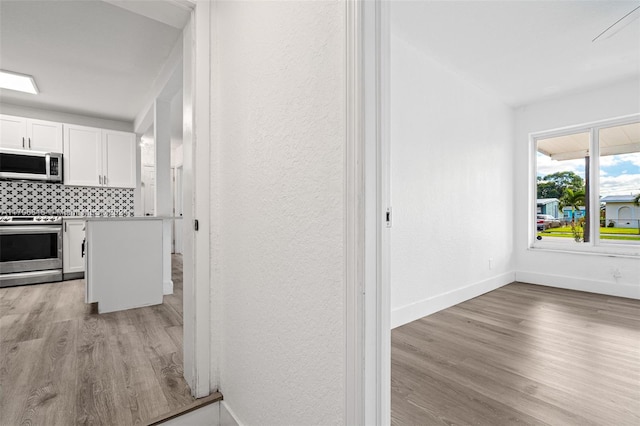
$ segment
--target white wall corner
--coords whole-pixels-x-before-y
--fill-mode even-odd
[[[573,290],[634,299],[640,299],[640,284],[636,285],[623,284],[599,280],[593,280],[568,276],[525,271],[516,271],[516,280],[520,282]]]
[[[463,302],[511,283],[516,280],[516,272],[507,272],[485,280],[484,280],[447,292],[437,295],[394,309],[391,314],[391,327],[395,328],[408,323]]]
[[[138,113],[133,123],[134,132],[144,134],[153,123],[154,105],[157,99],[163,99],[169,101],[182,89],[182,85],[183,41],[183,36],[178,38],[166,61],[152,83],[152,87],[148,93],[148,97],[143,108]]]
[[[235,414],[225,401],[220,401],[219,426],[242,426],[242,423],[240,422]]]

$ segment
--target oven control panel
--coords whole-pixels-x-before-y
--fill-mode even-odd
[[[8,224],[6,225],[15,224],[62,224],[62,217],[58,216],[0,216],[0,224]]]
[[[62,220],[62,218],[57,216],[42,216],[40,217],[34,217],[34,222],[49,222],[49,223],[53,222],[54,223],[63,221]]]

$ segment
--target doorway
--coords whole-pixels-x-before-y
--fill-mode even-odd
[[[208,351],[210,334],[209,327],[209,308],[206,304],[209,300],[209,284],[208,275],[198,274],[199,269],[207,269],[207,262],[203,259],[208,259],[207,246],[204,242],[209,237],[206,232],[200,237],[189,235],[194,233],[193,228],[189,227],[180,238],[183,246],[198,245],[197,249],[191,249],[189,253],[185,253],[185,261],[186,269],[190,270],[192,282],[185,293],[184,312],[190,319],[185,326],[184,340],[192,343],[184,345],[191,347],[190,351],[185,348],[185,358],[192,357],[195,361],[185,362],[185,374],[193,392],[199,396],[207,395],[210,391],[212,386],[209,378],[209,366],[211,362]],[[196,6],[194,1],[192,5],[191,20],[199,20],[198,31],[195,31],[195,24],[189,23],[184,31],[189,33],[188,42],[183,43],[188,51],[185,55],[186,68],[185,79],[190,85],[199,80],[208,81],[208,69],[203,64],[195,71],[195,56],[191,49],[199,49],[208,50],[208,29],[209,5]],[[30,356],[34,356],[38,353],[47,354],[48,350],[39,351],[34,344],[43,336],[40,332],[48,328],[55,332],[41,342],[60,342],[73,343],[68,338],[74,327],[62,327],[54,326],[52,321],[47,321],[45,314],[52,313],[42,308],[34,312],[20,311],[19,315],[14,315],[11,320],[33,319],[37,315],[43,320],[40,327],[32,332],[25,331],[22,335],[14,335],[17,347],[19,342]],[[196,132],[202,141],[207,141],[209,132],[208,121],[208,83],[200,86],[207,91],[207,95],[196,98],[192,95],[186,96],[181,100],[189,107],[190,115],[189,127]],[[207,190],[198,186],[194,191],[192,183],[191,190],[181,190],[182,196],[188,200],[184,203],[180,201],[180,209],[184,211],[185,221],[192,221],[194,216],[199,217],[201,225],[201,229],[205,231],[209,216],[198,207],[209,202]],[[209,168],[208,159],[208,151],[200,152],[199,146],[194,143],[194,147],[190,148],[191,160],[191,167],[185,165],[179,176],[181,183],[192,182],[208,181]],[[30,380],[30,374],[40,371],[46,373],[47,363],[37,366],[33,363],[34,369],[25,369],[21,372],[16,369],[12,374],[23,374],[19,377],[13,376],[12,383],[40,385]],[[45,402],[51,408],[55,391],[44,382],[37,392],[43,398],[40,402]],[[65,298],[61,297],[55,291],[43,292],[43,304],[55,302],[64,305],[69,301]],[[101,334],[103,330],[103,324],[97,321],[93,321],[79,329],[87,332],[88,337],[92,337],[91,333]],[[120,325],[126,329],[132,317],[128,313],[108,324],[116,330]],[[21,288],[19,292],[15,292],[15,299],[30,300],[35,300],[36,295],[27,295]],[[153,214],[154,199],[149,199],[146,203],[145,213]],[[92,343],[86,340],[87,348],[92,350],[102,345],[107,346],[109,342]],[[120,343],[125,347],[136,340],[121,333],[122,337],[129,339]],[[192,158],[202,155],[202,163],[194,167]],[[104,383],[93,382],[96,389],[105,389]],[[155,337],[146,340],[150,347],[154,345]],[[56,352],[56,360],[61,361],[64,354]],[[141,402],[138,406],[141,412],[145,410],[146,404]],[[207,348],[206,352],[201,351],[196,355],[196,348]],[[121,425],[128,423],[119,419],[113,422]],[[183,204],[191,206],[189,211],[182,209]],[[205,123],[202,129],[194,124],[201,122]],[[153,194],[153,188],[147,188],[145,192]],[[105,352],[104,360],[110,359],[109,354]],[[2,356],[2,362],[9,361],[8,357]],[[182,340],[184,336],[174,336],[176,340]],[[139,356],[139,351],[131,356],[135,358]],[[74,287],[72,291],[80,294],[79,290]],[[50,417],[49,421],[56,422],[55,417]],[[196,306],[197,300],[205,303]],[[129,371],[125,368],[119,368],[118,371]],[[12,352],[19,358],[20,352]],[[198,260],[192,260],[197,256],[201,256]],[[144,377],[140,377],[140,382],[144,382]],[[15,423],[21,423],[21,419],[17,419]],[[99,406],[98,409],[104,409],[106,406]],[[137,339],[143,343],[146,339]],[[18,333],[18,327],[13,330]],[[195,343],[196,335],[199,340]],[[87,125],[96,125],[89,122]],[[63,410],[54,410],[59,413]],[[191,3],[186,1],[178,3]],[[148,186],[154,186],[153,182]],[[62,347],[53,345],[59,349]],[[96,359],[102,359],[99,355]],[[36,322],[30,323],[35,326]],[[59,314],[52,314],[54,317]]]

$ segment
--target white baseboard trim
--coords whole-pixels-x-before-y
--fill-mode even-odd
[[[594,293],[627,298],[640,299],[640,285],[629,285],[614,283],[610,282],[565,276],[523,271],[516,271],[516,281],[565,289],[575,290]]]
[[[514,281],[516,276],[514,272],[508,272],[503,274],[437,295],[392,310],[391,315],[391,329],[395,328],[465,301],[501,287]]]
[[[220,426],[241,426],[241,424],[237,418],[235,414],[229,407],[223,399],[220,404]]]
[[[168,280],[170,281],[164,281],[163,284],[163,293],[164,295],[168,295],[173,294],[174,284],[172,280]]]

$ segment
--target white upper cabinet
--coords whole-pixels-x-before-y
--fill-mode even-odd
[[[0,148],[18,149],[49,152],[63,153],[63,164],[64,184],[74,186],[88,186],[130,188],[136,188],[136,137],[133,133],[96,128],[0,114]]]
[[[50,152],[62,152],[63,148],[63,143],[62,124],[48,121],[5,115],[0,115],[0,147],[4,148],[21,149]]]
[[[62,123],[58,123],[41,120],[27,119],[26,126],[27,144],[28,148],[36,151],[53,152],[61,153],[63,150],[63,138]]]
[[[102,134],[103,148],[103,164],[104,184],[111,187],[135,188],[136,184],[136,147],[135,134],[109,130],[103,130]]]
[[[0,117],[0,147],[4,148],[23,149],[25,148],[26,136],[26,120],[25,118],[2,115]]]
[[[87,186],[102,186],[102,129],[88,127],[64,124],[64,145],[63,158],[64,164],[63,169],[64,177],[63,181],[65,185]]]
[[[89,127],[64,124],[64,185],[136,188],[136,155],[135,134]]]

